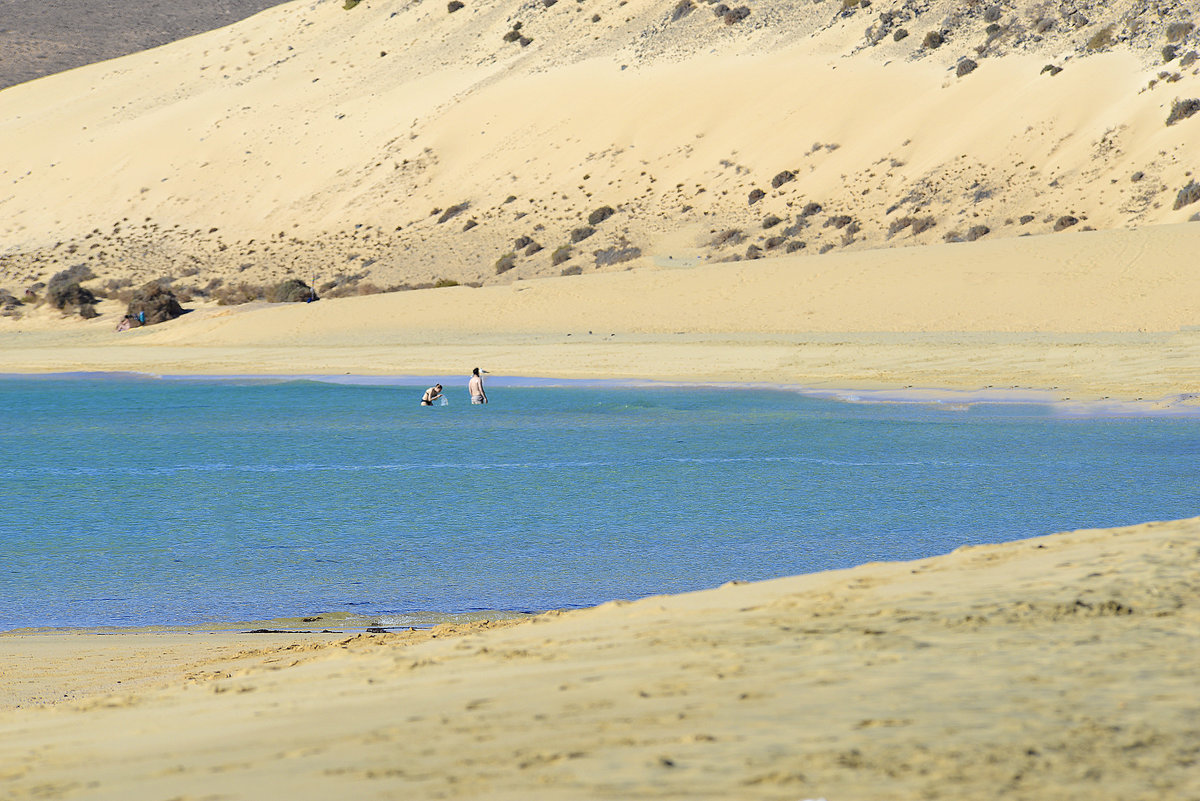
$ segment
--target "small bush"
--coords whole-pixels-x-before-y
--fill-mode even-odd
[[[758,245],[752,244],[747,249],[745,256],[746,260],[753,260],[763,258],[763,251]]]
[[[536,242],[532,242],[524,249],[524,255],[528,257],[533,255],[542,250],[543,246]]]
[[[922,48],[928,50],[935,49],[941,46],[944,41],[943,35],[938,31],[929,31],[926,35],[922,43]]]
[[[1062,231],[1079,223],[1079,219],[1071,215],[1063,215],[1056,220],[1053,226],[1053,230],[1056,232]]]
[[[1173,101],[1171,110],[1165,124],[1170,126],[1184,119],[1190,118],[1200,110],[1200,99],[1193,98],[1191,99],[1181,100],[1177,99]]]
[[[551,257],[551,262],[553,266],[557,266],[570,259],[573,254],[573,248],[569,245],[563,245],[556,248]]]
[[[500,257],[495,263],[495,274],[500,275],[514,268],[517,256],[515,252],[510,252]]]
[[[792,253],[806,247],[806,243],[803,241],[791,241],[786,245],[785,250],[786,253]]]
[[[443,212],[437,221],[440,224],[456,217],[469,208],[469,203],[464,202],[450,207]]]
[[[773,250],[778,248],[786,242],[786,237],[782,236],[775,236],[767,239],[763,246],[767,250]]]
[[[1046,64],[1042,69],[1039,74],[1044,74],[1048,72],[1052,77],[1062,72],[1063,68],[1057,66],[1052,64]]]
[[[453,13],[463,8],[465,4],[460,0],[450,0],[447,6],[448,13]]]
[[[159,281],[151,281],[135,291],[126,311],[126,315],[132,318],[139,325],[151,325],[161,323],[181,316],[184,312],[175,295],[168,286]]]
[[[1168,63],[1176,58],[1178,54],[1178,48],[1174,45],[1165,45],[1161,51],[1161,57],[1164,64]]]
[[[451,279],[441,278],[434,282],[433,288],[446,288],[460,286],[460,283]]]
[[[974,71],[978,66],[977,62],[969,58],[963,58],[958,64],[956,71],[957,77],[962,77]]]
[[[1192,66],[1200,57],[1196,51],[1192,50],[1185,54],[1181,59],[1178,66],[1183,69],[1186,69]]]
[[[832,226],[840,230],[853,222],[853,218],[848,215],[835,215],[827,219],[823,227],[828,227]]]
[[[672,11],[671,18],[671,22],[677,22],[691,13],[695,7],[693,0],[679,0]]]
[[[213,292],[213,296],[217,301],[218,305],[239,305],[265,299],[265,288],[245,282],[241,282],[236,286],[224,286]]]
[[[565,268],[561,271],[561,276],[577,276],[582,274],[582,267],[578,265],[572,265]]]
[[[1002,10],[998,5],[994,5],[987,8],[984,13],[984,20],[990,23],[995,23],[1001,18]]]
[[[895,42],[899,42],[908,37],[909,33],[906,29],[902,28],[898,28],[893,34],[893,39]]]
[[[783,222],[781,218],[772,214],[765,217],[762,222],[763,229],[766,230],[776,226]]]
[[[570,239],[572,244],[576,244],[590,237],[595,233],[595,229],[590,226],[582,226],[571,230]]]
[[[356,7],[362,0],[345,0],[343,7],[344,10],[350,10]]]
[[[641,257],[642,252],[639,248],[630,246],[628,247],[616,247],[600,250],[594,252],[596,266],[601,267],[610,266],[626,262]]]
[[[1189,184],[1179,191],[1173,209],[1178,210],[1200,200],[1200,186],[1193,179]]]
[[[813,202],[808,202],[803,208],[800,213],[802,218],[805,218],[820,213],[823,209],[819,203]]]
[[[317,299],[314,290],[301,280],[294,278],[289,278],[269,288],[266,293],[266,299],[272,303],[288,303],[312,301]]]
[[[80,264],[55,274],[46,285],[45,298],[52,307],[64,311],[76,310],[84,318],[94,317],[94,307],[97,300],[95,294],[88,289],[81,286],[81,282],[95,277],[91,270],[85,265]]]
[[[1108,25],[1096,32],[1089,40],[1086,45],[1087,50],[1101,50],[1111,45],[1113,41],[1113,25]]]
[[[756,188],[750,192],[748,199],[748,204],[752,205],[765,197],[765,191],[759,188]]]
[[[713,247],[720,247],[727,244],[736,245],[744,241],[745,237],[740,229],[728,229],[715,235],[710,244]]]
[[[514,242],[514,250],[520,250],[527,247],[535,241],[531,237],[523,235],[517,238]]]
[[[739,6],[725,12],[721,17],[726,25],[733,25],[747,18],[751,14],[751,10],[745,6]]]
[[[615,214],[615,210],[609,206],[604,206],[591,212],[588,217],[588,223],[592,226],[598,225],[611,217]]]
[[[789,170],[783,170],[772,178],[771,184],[774,189],[778,189],[783,185],[795,179],[795,173]]]
[[[1167,25],[1166,32],[1166,37],[1168,42],[1175,43],[1181,42],[1191,33],[1195,26],[1190,22],[1178,22]]]
[[[975,225],[970,228],[967,233],[966,238],[967,242],[973,242],[987,235],[991,232],[989,227],[985,225]]]

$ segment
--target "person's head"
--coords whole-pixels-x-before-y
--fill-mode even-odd
[[[475,376],[479,376],[480,374],[480,368],[476,367],[473,370],[473,375]]]
[[[435,389],[439,391],[442,389],[442,385],[440,384],[436,384],[435,387]]]

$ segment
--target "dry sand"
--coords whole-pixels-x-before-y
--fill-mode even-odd
[[[365,635],[319,643],[310,636],[244,645],[240,656],[228,635],[156,635],[29,635],[0,639],[0,662],[9,676],[16,659],[36,652],[44,666],[96,663],[100,649],[122,656],[164,650],[135,665],[108,668],[137,682],[137,689],[29,708],[0,710],[0,793],[7,798],[474,798],[1053,799],[1190,799],[1199,794],[1200,702],[1195,690],[1200,653],[1200,591],[1195,580],[1200,518],[1121,529],[1080,531],[1000,545],[963,548],[944,556],[751,584],[544,616],[507,628],[440,629],[413,642],[404,635]],[[47,674],[43,686],[70,681]]]

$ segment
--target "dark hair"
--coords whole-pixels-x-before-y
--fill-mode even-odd
[[[474,375],[478,376],[480,373],[480,369],[476,366],[473,370],[473,375]]]

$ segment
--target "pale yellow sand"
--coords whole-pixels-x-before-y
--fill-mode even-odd
[[[543,617],[498,631],[483,627],[413,643],[389,635],[351,639],[316,651],[306,638],[296,649],[275,641],[248,660],[222,662],[215,646],[169,638],[171,653],[145,659],[166,686],[0,712],[0,794],[13,798],[528,798],[997,799],[1188,799],[1199,794],[1196,667],[1200,660],[1200,597],[1194,577],[1200,519],[1119,529],[1081,531],[996,546],[968,547],[945,556],[644,600]],[[23,635],[16,642],[52,664],[67,665],[116,638]],[[122,655],[149,651],[141,634],[117,646]],[[6,677],[14,664],[12,643],[0,637]],[[184,654],[203,664],[203,672],[176,667]]]
[[[209,305],[170,323],[120,334],[112,329],[121,307],[102,304],[103,316],[83,324],[44,310],[0,325],[1,371],[29,372],[89,370],[224,374],[344,374],[466,376],[474,365],[507,376],[787,383],[814,388],[1034,389],[1054,398],[1113,398],[1179,405],[1200,391],[1200,275],[1191,265],[1200,245],[1200,225],[1178,225],[1131,231],[1095,232],[832,255],[816,259],[794,257],[681,269],[657,269],[522,281],[506,286],[411,291],[303,304],[221,307]]]

